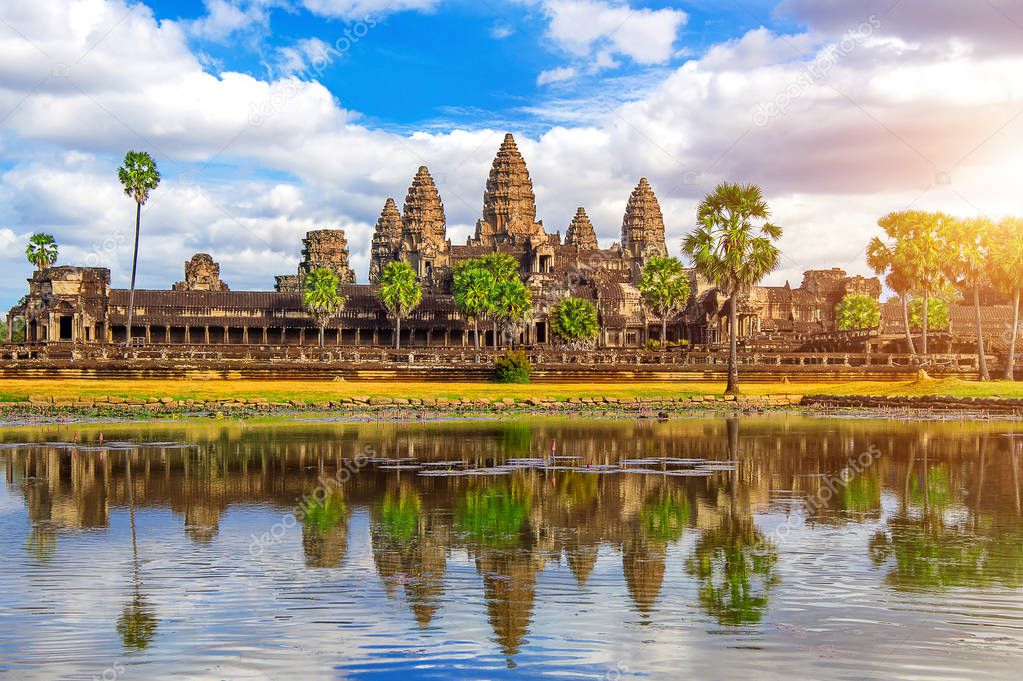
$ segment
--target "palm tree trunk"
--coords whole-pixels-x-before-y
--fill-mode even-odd
[[[1014,295],[1014,308],[1013,325],[1010,337],[1010,341],[1007,360],[1007,364],[1004,375],[1005,380],[1014,380],[1014,369],[1018,336],[1019,318],[1020,296],[1021,291],[1017,288]]]
[[[929,313],[929,294],[925,294],[923,298],[922,323],[922,352],[925,363],[928,359],[928,335]]]
[[[908,307],[909,303],[907,295],[901,295],[903,318],[908,350],[911,356],[915,359],[916,355],[916,351],[911,329]]]
[[[979,289],[979,284],[974,284],[974,308],[976,325],[978,356],[979,380],[984,381],[989,381],[990,377],[986,361],[986,354],[981,315],[981,311]]]
[[[395,344],[395,349],[400,351],[401,318],[400,316],[396,316]]]
[[[321,325],[319,329],[319,346],[322,350],[325,345],[324,339],[325,333],[325,326]]]
[[[729,352],[727,385],[725,395],[739,395],[737,360],[737,319],[736,302],[737,294],[732,293],[729,303]]]
[[[478,319],[474,317],[474,346],[476,351],[479,351],[480,347],[479,326]]]
[[[667,350],[667,344],[666,331],[667,325],[666,316],[661,318],[661,351]]]
[[[135,230],[134,247],[128,310],[126,334],[126,347],[130,347],[131,343],[132,322],[133,318],[136,275],[140,228],[141,204],[137,202],[136,223]]]
[[[498,324],[495,320],[493,323],[493,349],[498,350]]]

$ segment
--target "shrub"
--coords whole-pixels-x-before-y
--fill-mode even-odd
[[[877,328],[880,321],[880,311],[878,301],[868,296],[860,295],[846,295],[838,304],[835,309],[837,330],[867,330]]]
[[[661,348],[661,341],[654,339],[648,339],[645,344],[644,349],[648,351],[659,351]]]
[[[531,364],[524,351],[511,350],[495,358],[495,380],[499,383],[529,383],[531,375]]]
[[[562,300],[555,305],[550,314],[551,329],[555,337],[563,343],[570,346],[581,347],[592,345],[599,332],[598,317],[596,308],[592,303],[584,299],[570,297]]]

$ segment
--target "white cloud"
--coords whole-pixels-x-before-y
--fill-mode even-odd
[[[250,3],[244,7],[228,0],[203,0],[208,14],[190,23],[189,27],[189,33],[199,38],[220,42],[224,42],[237,32],[245,30],[255,25],[267,28],[269,23],[268,7],[258,0]]]
[[[507,38],[514,34],[515,32],[514,28],[506,24],[496,24],[491,28],[490,33],[491,37],[498,40],[502,40]]]
[[[625,3],[600,0],[543,0],[543,10],[550,21],[548,35],[556,45],[577,57],[587,57],[598,52],[625,56],[640,64],[665,64],[674,55],[678,31],[688,20],[684,11],[669,8],[657,10],[634,8]]]
[[[367,17],[376,17],[399,12],[413,10],[423,11],[433,9],[440,4],[442,0],[302,0],[302,5],[311,12],[322,16],[337,17],[348,19],[361,19]]]
[[[560,67],[541,72],[537,78],[537,85],[542,86],[553,83],[565,81],[574,78],[577,73],[575,67]]]

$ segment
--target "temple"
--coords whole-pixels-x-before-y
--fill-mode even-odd
[[[209,254],[196,254],[185,264],[184,279],[169,290],[136,290],[132,342],[150,344],[220,344],[311,345],[317,342],[314,322],[303,309],[300,290],[306,273],[324,267],[339,275],[346,307],[327,337],[329,345],[393,345],[393,324],[376,298],[376,284],[386,264],[397,259],[411,265],[425,288],[422,303],[402,325],[403,347],[459,347],[473,344],[469,323],[457,312],[451,292],[453,268],[461,261],[494,252],[507,253],[519,263],[520,276],[532,292],[533,313],[517,338],[498,339],[529,345],[553,343],[547,315],[556,303],[569,295],[591,300],[599,312],[601,347],[640,347],[660,335],[660,321],[645,310],[637,286],[642,267],[651,256],[667,254],[664,218],[655,191],[646,178],[639,179],[627,201],[618,242],[602,247],[586,210],[580,206],[564,231],[549,232],[538,216],[532,179],[515,139],[509,133],[500,145],[484,187],[481,217],[464,245],[449,240],[442,196],[427,166],[419,167],[401,204],[387,197],[377,221],[371,243],[368,283],[359,284],[349,262],[349,246],[343,229],[321,229],[309,232],[302,241],[301,260],[295,273],[276,276],[273,291],[232,291],[220,277],[220,267]],[[29,294],[8,315],[26,320],[26,342],[118,343],[126,340],[129,291],[110,287],[110,271],[103,268],[59,266],[37,270],[29,281]],[[800,286],[759,286],[740,296],[737,334],[742,338],[797,343],[834,331],[834,307],[846,294],[863,294],[878,300],[882,291],[879,279],[850,276],[838,268],[806,271]],[[667,340],[703,344],[720,343],[728,339],[727,298],[691,272],[693,294],[684,313],[669,322]]]

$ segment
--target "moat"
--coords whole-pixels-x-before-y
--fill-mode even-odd
[[[0,548],[4,557],[0,609],[0,676],[22,679],[514,678],[609,679],[653,678],[1007,679],[1023,674],[1023,434],[1013,422],[903,421],[782,415],[731,418],[715,415],[664,422],[546,419],[404,423],[369,423],[196,421],[8,428],[0,431]]]

